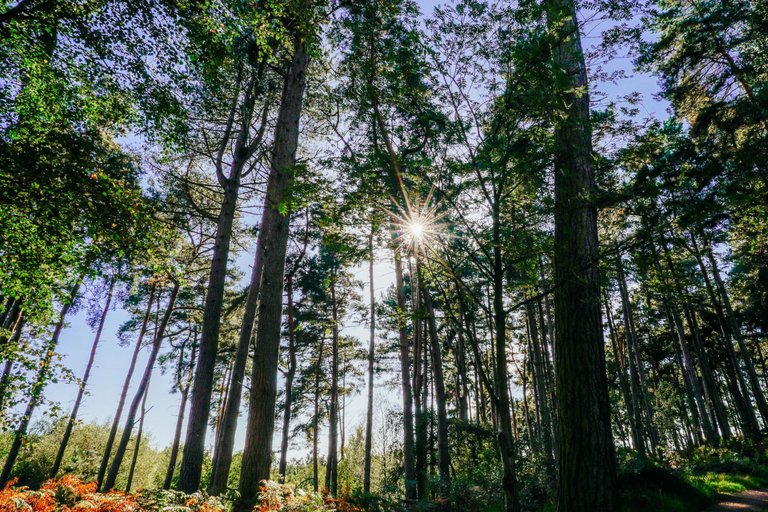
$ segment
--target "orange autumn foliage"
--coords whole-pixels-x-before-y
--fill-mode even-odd
[[[223,507],[196,495],[187,496],[182,494],[165,491],[150,491],[131,494],[115,491],[104,493],[97,493],[95,482],[83,483],[73,476],[63,476],[63,477],[46,481],[39,490],[32,490],[25,486],[16,486],[16,479],[10,481],[0,492],[0,512],[146,512],[164,509],[174,501],[181,501],[184,509],[194,512],[223,512]]]
[[[96,483],[83,483],[73,476],[65,476],[46,481],[40,489],[36,491],[24,486],[17,487],[15,479],[10,481],[0,493],[0,512],[121,512],[132,512],[141,510],[132,495],[118,492],[102,493],[96,493]]]
[[[224,506],[214,498],[210,498],[200,493],[189,495],[173,491],[147,490],[132,494],[115,491],[104,493],[96,492],[96,483],[84,483],[72,476],[63,477],[46,481],[39,490],[33,490],[25,486],[16,486],[17,479],[10,481],[0,492],[0,512],[152,512],[166,510],[173,510],[191,512],[224,512]],[[260,499],[253,512],[365,512],[361,509],[342,498],[332,498],[328,494],[308,493],[296,489],[290,485],[284,485],[271,481],[264,481],[261,487]]]

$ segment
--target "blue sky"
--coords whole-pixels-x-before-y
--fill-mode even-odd
[[[88,388],[88,393],[81,407],[80,418],[89,421],[107,422],[111,420],[133,348],[118,346],[116,334],[119,327],[127,318],[127,313],[119,307],[110,311]],[[163,375],[157,368],[153,375],[149,391],[148,405],[152,407],[145,419],[145,430],[151,433],[153,444],[157,447],[168,445],[172,439],[180,395],[171,393],[173,374]],[[603,84],[598,87],[608,94],[608,98],[615,98],[632,91],[641,91],[644,99],[641,105],[641,115],[665,117],[665,104],[655,99],[654,94],[659,90],[656,78],[645,75],[631,73],[631,61],[626,58],[618,58],[608,66],[626,69],[630,77],[617,84]],[[94,335],[93,330],[86,324],[84,311],[69,318],[69,325],[62,334],[59,348],[63,356],[63,364],[69,368],[79,377],[83,372]],[[77,392],[75,383],[58,383],[50,385],[45,395],[59,404],[67,414]],[[362,423],[364,412],[364,392],[353,399],[347,410],[347,431]],[[383,259],[377,266],[376,293],[379,297],[392,281],[392,273],[389,260]],[[250,275],[251,249],[240,254],[236,263],[246,277]],[[377,398],[377,403],[398,407],[397,397],[390,391],[383,390]],[[358,337],[362,343],[367,343],[367,330],[363,325],[345,328],[346,333]],[[592,27],[583,42],[588,46],[599,40],[599,32],[605,27]],[[438,0],[421,0],[422,11],[428,13],[438,4]],[[147,355],[147,350],[143,350],[137,367],[136,378],[142,372]],[[236,449],[241,449],[244,425],[241,419],[237,440]],[[361,268],[357,270],[359,280],[367,281],[367,269]],[[304,453],[305,449],[299,448],[292,452],[295,456]],[[38,419],[47,413],[42,409],[38,414]],[[362,296],[367,297],[369,292],[365,289]]]

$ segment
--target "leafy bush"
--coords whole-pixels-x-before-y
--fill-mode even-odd
[[[149,511],[161,510],[165,512],[173,511],[184,512],[223,512],[225,507],[222,501],[215,497],[208,496],[201,492],[190,494],[178,491],[157,489],[153,490],[143,490],[135,495],[135,500],[142,510]]]
[[[66,424],[66,418],[54,421],[44,420],[36,422],[26,438],[11,476],[18,478],[18,483],[38,490],[50,476],[50,470],[57,454]],[[75,475],[81,482],[89,482],[96,479],[110,428],[109,423],[82,422],[78,424],[72,433],[62,464],[61,473]],[[140,447],[133,482],[133,489],[160,487],[163,482],[169,459],[169,450],[159,451],[153,448],[153,443],[150,435],[146,433]],[[0,457],[5,457],[11,444],[12,436],[11,432],[1,432],[0,437]],[[130,465],[123,464],[117,478],[116,487],[125,488]]]
[[[652,510],[660,512],[666,512],[690,510],[700,510],[712,501],[714,493],[703,487],[696,486],[671,470],[648,463],[645,467],[629,472],[621,472],[619,480],[621,497],[622,511],[628,512]]]
[[[306,492],[291,485],[278,483],[273,481],[264,481],[261,485],[259,496],[259,501],[253,512],[323,512],[327,511],[348,512],[363,512],[365,511],[342,498],[333,498],[327,495]]]
[[[681,512],[689,510],[700,510],[713,501],[715,494],[709,487],[698,482],[692,482],[687,479],[685,474],[657,461],[642,457],[632,450],[622,449],[618,451],[619,471],[619,485],[621,508],[622,512],[630,512],[652,510],[660,512]]]
[[[752,475],[768,479],[768,459],[762,446],[746,440],[734,440],[726,445],[718,447],[702,446],[694,449],[688,460],[682,463],[682,467],[693,474],[700,475],[708,473],[714,473]]]

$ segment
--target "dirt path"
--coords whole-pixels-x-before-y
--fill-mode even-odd
[[[715,512],[738,511],[749,512],[768,511],[768,492],[764,491],[749,490],[742,493],[731,495],[722,495],[721,500],[718,504],[714,505],[706,510],[706,512]]]

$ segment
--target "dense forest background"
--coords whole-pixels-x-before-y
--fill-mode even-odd
[[[101,491],[162,489],[219,496],[235,510],[281,510],[295,500],[334,510],[698,510],[721,492],[768,486],[768,160],[768,3],[763,0],[510,0],[423,2],[408,0],[17,0],[0,6],[0,454],[4,459],[0,485],[40,487],[49,479],[71,474]],[[168,437],[152,438],[153,424]]]

